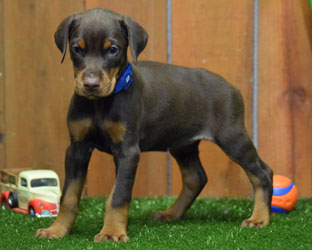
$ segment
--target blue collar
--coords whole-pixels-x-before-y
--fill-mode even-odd
[[[127,90],[131,84],[133,80],[132,77],[133,72],[132,65],[129,63],[127,67],[123,73],[118,80],[115,86],[115,88],[112,94],[116,94],[122,91],[123,90]]]

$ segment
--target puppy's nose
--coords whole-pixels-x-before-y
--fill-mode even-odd
[[[86,76],[85,76],[83,81],[85,90],[90,91],[88,92],[93,92],[99,89],[100,85],[100,80],[99,76],[98,76],[95,74],[90,74]]]

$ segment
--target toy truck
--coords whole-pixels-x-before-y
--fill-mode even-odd
[[[59,209],[59,202],[61,194],[58,175],[53,170],[49,170],[4,169],[0,171],[1,199],[0,201],[2,209],[10,208],[18,212],[38,217],[46,217],[57,216]]]

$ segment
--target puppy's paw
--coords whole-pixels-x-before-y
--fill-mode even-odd
[[[61,238],[67,235],[68,233],[69,232],[65,229],[59,228],[55,228],[49,227],[51,228],[44,229],[40,229],[35,233],[35,237],[40,238],[52,239],[55,238]]]
[[[119,242],[128,242],[130,240],[126,233],[109,233],[101,232],[94,237],[94,242],[110,241]]]
[[[153,220],[169,222],[169,221],[173,221],[179,218],[179,217],[174,214],[169,213],[166,209],[166,211],[158,211],[153,214],[152,218]]]
[[[245,220],[244,220],[241,225],[241,227],[246,228],[261,228],[267,226],[269,224],[269,220],[265,219],[256,219],[250,218]]]

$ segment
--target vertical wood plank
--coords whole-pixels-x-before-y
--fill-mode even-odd
[[[312,62],[311,39],[312,18],[308,1],[276,0],[278,1],[260,1],[259,6],[259,117],[259,149],[265,159],[277,174],[285,175],[293,180],[297,186],[301,196],[311,196],[312,184],[312,157],[310,152],[312,147],[312,135],[311,131],[312,123],[312,91],[311,87],[312,77]]]
[[[166,1],[137,0],[133,1],[83,0],[52,1],[28,0],[0,0],[0,73],[0,132],[4,133],[5,146],[0,141],[0,168],[8,167],[12,168],[21,167],[48,168],[56,170],[63,183],[64,177],[64,161],[65,151],[69,141],[66,125],[66,117],[69,101],[73,91],[73,77],[71,60],[67,57],[64,64],[60,64],[61,55],[54,43],[53,35],[58,24],[67,16],[73,13],[82,11],[86,8],[101,7],[108,8],[131,16],[146,28],[150,36],[148,46],[139,58],[166,62]],[[277,0],[273,1],[259,1],[259,149],[261,157],[272,167],[276,174],[283,174],[293,179],[298,187],[300,195],[312,197],[312,157],[310,153],[312,146],[311,120],[312,44],[312,18],[308,1]],[[243,0],[238,3],[225,0],[200,0],[196,1],[180,0],[173,0],[172,19],[172,57],[173,63],[193,67],[202,67],[220,74],[241,89],[246,105],[246,123],[250,136],[252,131],[252,65],[253,1]],[[200,145],[200,156],[210,181],[201,195],[208,196],[244,196],[248,194],[249,184],[242,170],[225,156],[221,150],[211,143],[205,142]],[[134,196],[150,196],[167,194],[167,155],[163,153],[143,153],[134,189]],[[108,194],[114,182],[115,168],[111,156],[96,152],[91,160],[88,178],[90,195]],[[173,191],[176,195],[181,187],[180,175],[176,163],[173,165]]]
[[[244,0],[237,2],[222,0],[217,1],[211,0],[200,0],[196,1],[180,0],[173,0],[172,3],[172,63],[192,67],[202,67],[219,74],[223,76],[241,90],[245,103],[246,126],[250,136],[252,133],[252,57],[253,19],[253,1]],[[206,171],[209,181],[201,194],[205,196],[244,196],[249,194],[250,187],[247,177],[241,168],[235,164],[215,145],[209,142],[201,142],[200,149],[200,155],[202,163]],[[181,188],[180,173],[174,161],[173,172],[173,193],[177,194]]]
[[[66,124],[66,116],[71,96],[73,92],[73,79],[72,66],[68,57],[63,65],[60,64],[61,54],[54,43],[54,32],[61,21],[71,13],[83,10],[84,6],[84,0],[69,0],[63,5],[63,1],[17,0],[13,1],[4,0],[4,38],[6,70],[5,75],[7,88],[5,90],[6,101],[5,106],[6,136],[6,168],[18,168],[22,167],[54,169],[59,174],[62,183],[64,179],[64,160],[66,147],[70,144]]]
[[[103,0],[86,0],[86,9],[97,8],[105,8],[110,9],[119,13],[127,15],[133,18],[145,28],[149,35],[148,45],[139,57],[139,60],[152,60],[166,62],[166,0],[157,1],[141,0],[130,1],[126,0],[115,1]],[[167,154],[158,152],[142,153],[133,190],[133,196],[155,196],[167,194]],[[92,156],[91,165],[88,175],[88,195],[105,195],[109,194],[114,183],[115,169],[113,162],[112,157],[98,152]],[[129,60],[132,58],[129,56]]]
[[[3,0],[0,0],[0,169],[3,169],[5,165],[5,153],[4,149],[5,141],[5,129],[4,114],[5,94],[4,96],[5,84],[5,70],[4,43],[4,36],[3,38],[4,32],[4,4]]]

